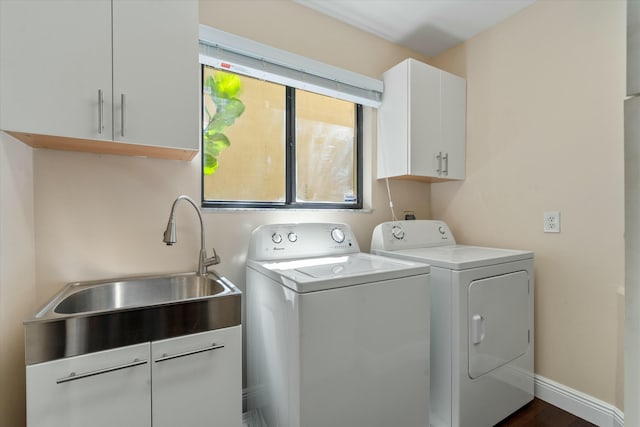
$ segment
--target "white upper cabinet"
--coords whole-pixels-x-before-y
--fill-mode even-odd
[[[448,156],[448,160],[443,158],[442,174],[438,177],[453,179],[464,179],[466,175],[466,81],[460,77],[444,71],[440,71],[441,101],[441,146],[442,156]]]
[[[194,0],[145,1],[140,0],[1,0],[0,8],[0,128],[35,147],[42,147],[190,159],[197,153],[199,143],[198,40],[198,3]]]
[[[627,95],[636,95],[640,93],[640,2],[634,1],[627,1],[627,91]]]
[[[0,123],[3,130],[91,139],[112,140],[111,126],[105,126],[101,133],[99,126],[101,109],[104,123],[111,123],[111,0],[79,1],[62,1],[2,0],[0,6]],[[101,108],[99,102],[99,90],[105,102]]]
[[[384,89],[382,105],[378,111],[378,161],[377,178],[398,177],[429,181],[465,179],[466,113],[466,83],[464,79],[413,59],[407,59],[384,73]]]
[[[198,150],[199,107],[198,16],[198,3],[192,0],[152,1],[113,0],[113,58],[114,140],[144,145],[158,145],[175,148]]]

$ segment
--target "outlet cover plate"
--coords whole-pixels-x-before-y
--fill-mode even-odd
[[[544,233],[560,233],[560,211],[548,211],[544,213]]]

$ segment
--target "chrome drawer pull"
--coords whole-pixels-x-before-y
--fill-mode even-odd
[[[436,170],[437,174],[440,175],[441,175],[442,171],[442,152],[439,152],[436,156],[436,158],[438,162],[438,167]]]
[[[214,343],[209,347],[205,348],[172,355],[163,354],[163,356],[154,361],[157,363],[169,360],[201,353],[215,350],[219,349],[224,348],[224,344],[218,345]]]
[[[147,360],[140,360],[136,358],[133,362],[132,362],[117,366],[79,374],[72,372],[66,377],[56,380],[57,384],[73,381],[89,377],[112,372],[137,366],[149,363]]]

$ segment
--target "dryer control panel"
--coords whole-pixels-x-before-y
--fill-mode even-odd
[[[442,221],[432,220],[410,220],[406,221],[393,221],[381,223],[374,229],[372,237],[371,250],[395,250],[419,248],[449,245],[456,245],[455,240],[447,224]]]
[[[275,260],[340,255],[361,252],[358,243],[349,225],[341,223],[289,223],[287,224],[268,224],[257,227],[252,233],[249,246],[248,259],[257,260]]]

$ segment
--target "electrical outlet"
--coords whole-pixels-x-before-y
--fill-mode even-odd
[[[544,233],[560,233],[560,211],[549,211],[544,213]]]

